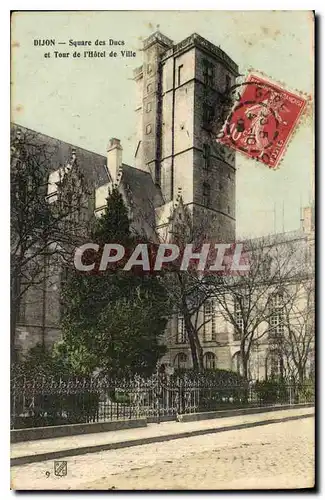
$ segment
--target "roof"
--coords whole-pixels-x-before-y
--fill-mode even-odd
[[[132,205],[135,215],[139,218],[143,219],[150,227],[155,227],[156,223],[155,212],[155,207],[162,205],[164,202],[160,189],[154,183],[150,173],[125,164],[123,164],[123,175],[122,173],[121,183],[131,195]]]
[[[33,134],[33,141],[39,141],[44,144],[47,144],[51,150],[49,170],[52,172],[65,165],[67,161],[71,159],[73,149],[75,152],[79,167],[87,179],[96,187],[98,187],[106,183],[110,180],[106,165],[107,163],[106,156],[99,154],[71,144],[56,138],[38,132],[15,123],[13,123],[11,128],[32,134]]]

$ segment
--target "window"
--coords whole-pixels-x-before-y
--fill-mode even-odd
[[[210,205],[210,185],[206,183],[203,183],[203,204],[205,207],[209,207]]]
[[[204,102],[203,111],[203,126],[205,127],[209,127],[211,126],[214,119],[214,108],[211,106],[205,103]]]
[[[230,214],[230,207],[228,204],[227,209],[228,214]]]
[[[204,60],[203,65],[204,63],[204,69],[203,73],[204,79],[204,84],[206,85],[213,86],[214,84],[214,66],[210,61]]]
[[[229,91],[229,90],[231,86],[231,79],[229,75],[226,75],[226,92]]]
[[[149,135],[151,133],[152,129],[151,123],[150,125],[149,123],[146,127],[146,134]]]
[[[153,92],[152,91],[152,87],[153,89],[152,83],[149,83],[147,86],[147,93]]]
[[[205,302],[204,307],[204,326],[203,324],[204,332],[204,341],[207,342],[215,341],[216,339],[216,327],[215,306],[215,302],[212,300],[210,300]]]
[[[241,356],[239,351],[235,353],[232,358],[232,367],[233,371],[237,372],[239,375],[241,372]]]
[[[210,352],[208,352],[204,354],[204,367],[207,369],[215,369],[215,357],[214,353]]]
[[[26,321],[26,295],[22,295],[20,298],[18,308],[18,314],[17,323],[20,324],[24,324]]]
[[[203,148],[204,166],[205,170],[209,170],[210,166],[210,146],[209,144],[205,144],[204,143]]]
[[[149,62],[147,65],[147,73],[151,73],[152,71],[152,66]]]
[[[176,355],[174,361],[174,367],[181,369],[182,369],[186,368],[187,362],[187,355],[184,353],[180,353]]]
[[[146,111],[147,113],[151,111],[152,109],[152,103],[150,102],[148,102],[146,106]]]
[[[234,306],[234,313],[236,326],[235,331],[235,339],[239,339],[244,330],[244,325],[243,310],[242,306],[244,299],[244,298],[239,299],[235,297]]]
[[[283,358],[281,354],[281,353],[276,350],[272,350],[268,355],[265,362],[265,378],[271,377],[271,378],[279,376],[283,376],[284,369],[284,365]]]
[[[178,317],[177,332],[176,343],[180,344],[182,343],[186,343],[187,341],[187,335],[186,331],[184,318],[183,315],[179,314]]]
[[[275,294],[270,297],[269,303],[270,311],[271,315],[269,320],[270,332],[270,338],[276,340],[282,338],[284,333],[284,323],[283,300],[283,296],[280,294]]]
[[[178,66],[178,86],[181,85],[182,81],[182,73],[183,65],[179,65],[181,66]]]

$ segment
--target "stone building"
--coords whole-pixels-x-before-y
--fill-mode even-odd
[[[56,152],[51,159],[47,195],[49,203],[55,203],[58,192],[58,179],[68,171],[71,176],[77,164],[92,189],[89,198],[89,216],[101,216],[110,187],[114,184],[119,187],[129,211],[131,226],[139,233],[154,240],[157,236],[165,238],[173,219],[186,207],[190,212],[194,227],[203,228],[206,237],[217,241],[234,242],[236,233],[235,218],[236,197],[235,192],[236,176],[235,153],[229,150],[226,156],[224,148],[215,142],[216,127],[222,114],[222,97],[235,82],[238,71],[237,65],[219,48],[197,34],[193,34],[177,44],[157,31],[143,42],[143,64],[133,72],[137,93],[135,109],[137,121],[134,166],[126,165],[122,158],[122,145],[119,139],[113,138],[109,141],[106,157],[38,133],[39,139],[55,146]],[[45,278],[46,286],[41,288],[32,287],[25,296],[21,304],[17,327],[16,342],[18,348],[25,351],[37,343],[48,346],[60,338],[60,299],[61,273],[49,263]],[[216,310],[214,304],[208,302],[200,313],[200,321],[210,318],[200,333],[206,366],[237,370],[238,346],[232,328],[224,322]],[[166,340],[169,350],[162,362],[178,367],[191,365],[189,348],[186,338],[183,318],[178,316],[171,319],[166,332]]]
[[[302,271],[302,277],[282,283],[288,295],[286,308],[281,303],[281,298],[278,294],[268,321],[262,321],[257,330],[256,336],[258,340],[254,344],[250,352],[249,363],[249,378],[256,380],[262,380],[272,375],[283,375],[293,372],[292,356],[298,349],[299,353],[307,356],[306,369],[307,376],[314,373],[315,323],[314,278],[315,237],[314,207],[304,207],[300,230],[271,235],[267,239],[271,247],[274,246],[278,255],[285,254],[286,250],[292,253],[293,266]],[[242,372],[240,346],[240,338],[233,322],[229,320],[229,316],[222,314],[222,309],[216,299],[206,301],[199,314],[197,322],[200,340],[204,353],[204,364],[206,368],[219,368]],[[168,351],[163,360],[166,364],[175,368],[192,368],[191,352],[182,315],[179,315],[171,320],[166,335]],[[242,328],[243,318],[241,309],[237,307],[229,295],[229,305],[238,328]],[[288,337],[288,327],[289,323],[294,334],[290,340]],[[261,296],[267,290],[271,294],[271,288],[266,285],[261,291]],[[279,344],[284,338],[288,345],[279,349]],[[258,293],[257,285],[252,293]],[[302,343],[295,346],[293,342]]]
[[[143,42],[143,64],[133,72],[138,94],[135,109],[137,120],[137,134],[134,166],[125,165],[122,160],[122,145],[118,139],[111,139],[108,145],[106,157],[41,134],[37,132],[38,138],[55,147],[56,152],[51,160],[48,188],[48,203],[55,203],[59,176],[65,175],[66,167],[73,170],[75,161],[93,189],[90,196],[89,211],[99,216],[105,205],[108,192],[112,184],[118,185],[128,207],[131,223],[138,233],[154,238],[156,233],[167,231],[180,200],[191,212],[194,224],[200,227],[204,221],[205,235],[227,241],[235,241],[235,156],[232,152],[225,161],[223,148],[215,144],[212,125],[218,118],[220,96],[233,84],[238,73],[237,65],[218,47],[195,33],[177,44],[157,31]],[[54,280],[49,264],[48,275],[48,285],[39,289],[33,287],[22,300],[17,330],[16,343],[21,349],[26,350],[39,342],[50,346],[60,335],[60,272]]]

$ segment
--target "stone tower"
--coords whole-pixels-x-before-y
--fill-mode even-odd
[[[238,71],[237,65],[219,48],[197,34],[192,35],[176,45],[168,38],[157,31],[144,41],[143,65],[135,70],[134,77],[137,84],[137,145],[135,159],[136,167],[150,172],[155,183],[160,187],[165,204],[175,200],[180,187],[184,203],[192,212],[194,222],[205,227],[207,236],[222,241],[232,241],[235,237],[235,155],[227,155],[227,161],[222,153],[222,149],[216,142],[212,126],[219,112],[220,95],[225,93],[235,82]]]

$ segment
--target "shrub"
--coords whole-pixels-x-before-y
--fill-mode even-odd
[[[273,378],[275,379],[270,379],[256,382],[255,387],[255,391],[259,400],[263,404],[270,404],[280,402],[284,402],[288,399],[288,395],[284,380]]]

